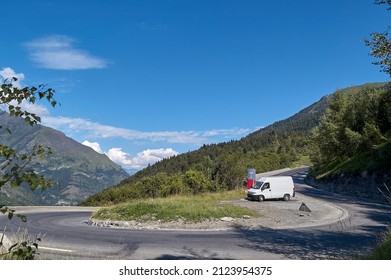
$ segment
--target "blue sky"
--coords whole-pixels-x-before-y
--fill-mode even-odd
[[[138,0],[97,1],[93,0],[16,0],[9,4],[2,0],[2,34],[0,42],[0,74],[3,78],[18,76],[20,86],[46,84],[56,90],[56,98],[62,105],[52,110],[44,104],[31,108],[42,115],[43,124],[52,127],[108,156],[128,170],[137,170],[164,157],[197,149],[204,144],[223,142],[243,137],[259,128],[288,117],[337,89],[369,82],[386,81],[389,77],[372,64],[373,60],[363,42],[371,32],[387,31],[391,14],[384,6],[373,5],[373,0],[235,0]]]

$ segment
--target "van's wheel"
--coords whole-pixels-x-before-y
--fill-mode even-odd
[[[258,201],[261,202],[265,199],[264,198],[261,194],[259,197],[258,195]]]
[[[289,201],[290,199],[290,195],[289,194],[285,194],[283,198],[285,202],[286,201]]]

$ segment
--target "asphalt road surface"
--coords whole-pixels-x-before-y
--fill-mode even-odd
[[[10,221],[4,215],[0,215],[0,231],[6,228],[5,232],[8,236],[26,229],[31,237],[40,235],[43,241],[39,243],[39,259],[136,259],[142,260],[155,259],[266,259],[270,260],[287,259],[353,259],[366,254],[372,250],[391,221],[391,208],[387,205],[379,204],[372,201],[334,194],[315,189],[306,185],[303,180],[307,169],[299,169],[285,172],[281,175],[289,175],[294,178],[296,191],[334,205],[345,210],[348,214],[343,219],[332,221],[326,225],[297,228],[279,229],[263,228],[252,230],[241,228],[223,231],[146,230],[135,230],[116,228],[102,228],[89,226],[86,222],[90,217],[92,209],[88,208],[74,207],[64,210],[60,208],[32,208],[27,212],[28,222],[24,224],[15,218]]]

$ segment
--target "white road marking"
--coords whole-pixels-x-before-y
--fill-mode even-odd
[[[73,252],[73,250],[64,249],[56,248],[45,247],[39,246],[39,249],[47,250],[52,251],[67,252]]]

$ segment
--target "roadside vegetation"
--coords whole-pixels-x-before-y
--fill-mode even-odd
[[[378,245],[371,254],[366,257],[366,259],[375,260],[391,260],[391,225],[389,225],[387,230],[381,237]],[[383,194],[390,205],[391,205],[391,190],[386,185],[387,192]]]
[[[338,92],[334,95],[331,103],[325,114],[321,120],[319,126],[314,129],[311,140],[311,160],[314,165],[312,169],[312,175],[319,179],[328,176],[341,173],[358,174],[363,171],[372,172],[378,172],[390,170],[391,164],[391,86],[387,84],[383,87],[378,88],[368,87],[357,93],[349,94]]]
[[[373,260],[391,260],[391,228],[388,229],[388,230],[380,241],[379,244],[371,254],[364,259]]]
[[[377,246],[375,248],[372,253],[365,257],[364,259],[371,260],[391,260],[391,226],[389,226],[387,231],[382,235]]]
[[[0,260],[31,260],[35,259],[38,248],[38,243],[42,239],[38,236],[33,239],[29,236],[28,231],[20,229],[15,233],[13,234],[10,240],[4,234],[0,234]]]
[[[24,152],[18,151],[9,146],[0,143],[0,188],[7,187],[15,188],[25,184],[33,191],[39,189],[44,190],[53,186],[55,182],[41,175],[33,168],[31,163],[35,161],[42,161],[47,155],[51,153],[51,148],[38,144],[27,148]],[[30,104],[35,104],[40,100],[44,100],[54,107],[58,104],[54,97],[54,90],[43,85],[36,87],[29,87],[19,88],[14,85],[17,83],[17,78],[3,80],[0,87],[0,104],[1,108],[6,108],[10,115],[21,119],[31,126],[35,126],[41,122],[41,118],[36,114],[24,110],[21,105]],[[18,259],[29,260],[34,259],[38,246],[39,238],[33,241],[29,240],[27,236],[23,235],[12,243],[5,246],[5,234],[1,232],[6,229],[0,229],[0,259]],[[23,222],[27,221],[26,216],[19,214],[1,202],[0,207],[0,213],[7,216],[9,220],[14,218],[18,218]],[[12,134],[11,128],[0,126],[0,130],[5,131],[5,133]]]
[[[258,218],[259,214],[249,209],[222,202],[222,201],[243,198],[244,194],[244,190],[237,190],[235,191],[227,191],[219,193],[211,193],[195,195],[189,195],[173,196],[165,198],[147,199],[138,199],[129,201],[129,202],[110,207],[104,208],[95,213],[93,218],[106,220],[129,221],[134,220],[139,222],[154,221],[158,220],[164,222],[176,221],[181,220],[185,222],[202,222],[200,221],[219,219],[225,217],[239,218],[245,215]]]

